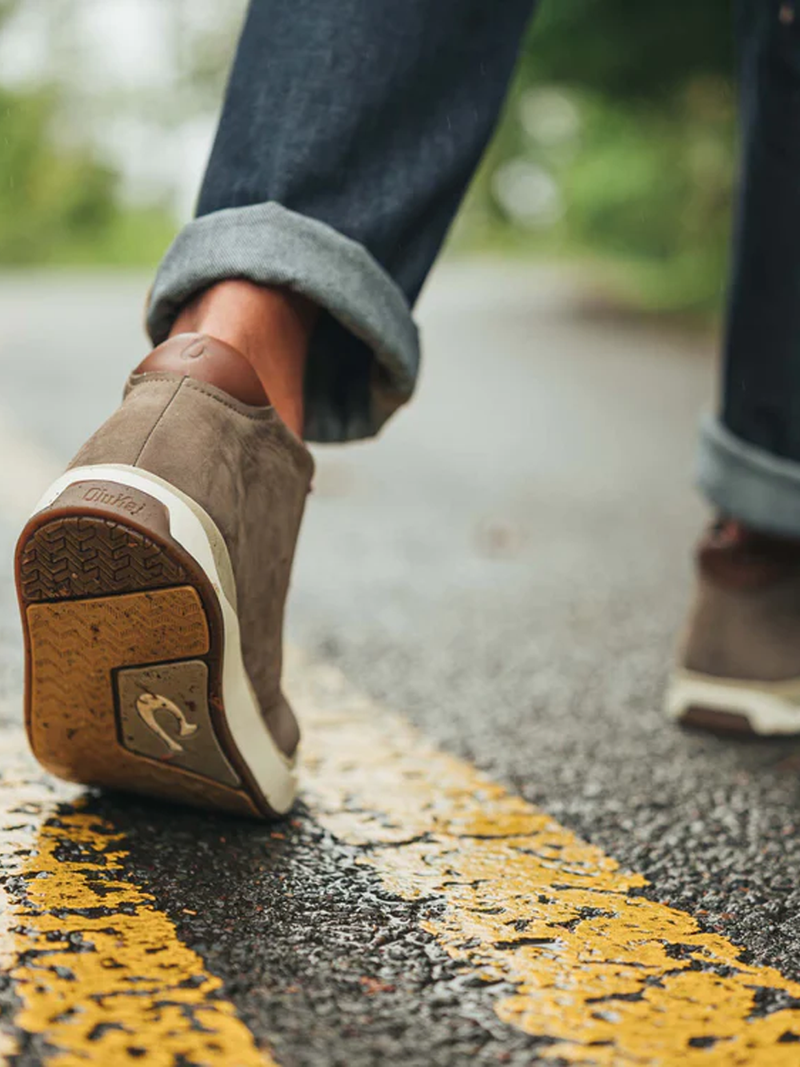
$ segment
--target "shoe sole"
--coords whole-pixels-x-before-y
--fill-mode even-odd
[[[202,508],[172,485],[146,471],[118,464],[73,469],[52,484],[19,538],[16,555],[16,579],[24,632],[26,657],[25,720],[31,747],[40,763],[57,776],[83,784],[125,790],[250,816],[284,814],[297,794],[293,763],[274,745],[243,663],[232,566],[222,534]]]
[[[764,736],[800,734],[800,680],[776,683],[763,683],[756,685],[682,670],[675,672],[669,684],[665,702],[665,710],[668,717],[685,725],[722,733],[736,733]]]

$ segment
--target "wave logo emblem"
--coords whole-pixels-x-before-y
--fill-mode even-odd
[[[137,698],[136,707],[139,716],[146,726],[166,744],[172,753],[179,753],[184,751],[184,746],[169,735],[156,719],[156,712],[165,711],[169,713],[177,723],[178,731],[178,738],[185,739],[189,738],[197,732],[199,725],[188,722],[184,711],[168,698],[161,695],[147,692]]]

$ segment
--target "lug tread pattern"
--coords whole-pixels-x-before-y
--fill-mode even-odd
[[[188,579],[185,569],[158,544],[127,525],[96,517],[64,516],[39,527],[26,542],[20,557],[20,588],[25,602],[37,602],[125,593],[184,584]]]
[[[114,670],[206,658],[210,648],[210,629],[201,598],[195,587],[187,586],[78,600],[66,600],[28,605],[25,614],[30,648],[30,675],[28,693],[29,730],[34,753],[49,770],[68,780],[165,796],[175,799],[252,813],[252,804],[241,794],[215,780],[188,778],[174,762],[146,759],[129,751],[121,741],[115,702]]]

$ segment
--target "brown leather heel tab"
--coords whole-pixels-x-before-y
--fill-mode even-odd
[[[800,539],[786,538],[751,530],[735,520],[720,519],[709,527],[697,548],[697,559],[701,575],[718,586],[731,590],[753,590],[766,588],[800,573]]]
[[[133,375],[159,373],[167,373],[185,376],[213,385],[241,402],[251,406],[268,406],[270,401],[254,369],[241,352],[224,342],[203,334],[187,333],[173,336],[153,350],[136,369]]]

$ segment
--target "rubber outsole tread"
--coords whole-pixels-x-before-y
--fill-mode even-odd
[[[39,528],[26,543],[20,557],[19,577],[22,596],[26,602],[82,598],[180,585],[187,581],[186,571],[157,545],[131,527],[101,518],[59,517]]]
[[[27,654],[26,721],[33,751],[44,766],[60,777],[88,784],[127,790],[251,816],[261,814],[244,782],[234,785],[243,769],[230,768],[231,752],[220,688],[221,619],[215,595],[201,567],[162,531],[150,537],[145,529],[94,514],[57,512],[34,517],[22,535],[17,554],[17,581],[23,615]],[[144,752],[122,723],[118,671],[145,679],[162,667],[161,677],[171,679],[171,696],[196,725],[189,738],[182,738],[178,756],[150,732],[147,742],[154,751]],[[206,667],[208,689],[194,706],[189,690],[199,674]],[[161,711],[162,736],[175,728],[173,718]],[[225,780],[219,776],[220,758],[228,760]]]

